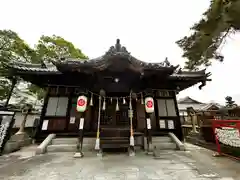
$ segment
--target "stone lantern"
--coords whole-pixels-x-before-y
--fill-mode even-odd
[[[15,143],[19,144],[20,147],[23,146],[31,144],[31,139],[27,133],[26,133],[24,129],[25,129],[25,125],[27,120],[27,118],[29,114],[32,110],[32,105],[30,104],[25,104],[22,109],[22,113],[24,117],[22,121],[19,129],[17,133],[13,135],[10,139],[10,141],[14,141]]]

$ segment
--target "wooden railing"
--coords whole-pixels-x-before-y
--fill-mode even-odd
[[[183,136],[185,137],[189,135],[189,134],[193,129],[192,125],[182,125]],[[200,129],[199,126],[196,126],[197,131],[201,130]]]

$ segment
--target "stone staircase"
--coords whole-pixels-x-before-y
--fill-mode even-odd
[[[167,135],[163,136],[156,136],[152,137],[152,144],[154,148],[155,146],[156,150],[176,150],[177,148],[176,143],[172,141],[171,137],[170,137]]]
[[[76,138],[56,138],[52,140],[52,144],[47,146],[47,152],[76,152],[77,144],[78,139]],[[83,140],[83,151],[89,151],[94,150],[95,142],[96,138],[89,138],[85,137]]]
[[[56,138],[52,139],[52,143],[47,146],[46,151],[49,152],[76,152],[77,144],[77,138],[72,138],[68,137],[70,138]],[[106,149],[123,148],[128,148],[129,146],[129,137],[120,136],[111,137],[113,136],[103,136],[100,141],[102,149]],[[152,138],[152,142],[153,148],[158,151],[161,150],[177,150],[177,145],[168,134],[163,136],[153,136]],[[82,147],[83,152],[90,151],[94,151],[96,138],[84,137],[83,142],[83,149]]]
[[[128,148],[129,146],[129,137],[130,133],[129,128],[115,128],[109,127],[111,128],[101,128],[100,139],[101,148],[104,150],[105,149],[113,149],[124,148]]]

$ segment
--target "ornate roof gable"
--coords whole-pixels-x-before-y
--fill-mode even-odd
[[[127,51],[126,47],[122,46],[120,43],[120,39],[117,39],[116,42],[115,46],[111,46],[107,52],[106,51],[105,56],[110,56],[119,54],[122,55],[130,55],[130,52]]]
[[[111,67],[110,69],[113,70],[115,66],[116,68],[117,69],[124,68],[124,66],[138,72],[150,71],[154,70],[155,71],[169,71],[169,74],[173,73],[173,71],[179,66],[175,66],[171,65],[167,58],[163,62],[157,63],[150,63],[139,60],[133,56],[131,54],[129,51],[127,51],[126,47],[122,46],[119,39],[117,39],[115,45],[110,47],[109,49],[104,55],[97,58],[90,59],[86,60],[76,59],[72,59],[64,58],[59,61],[53,61],[53,62],[57,67],[60,71],[72,71],[87,72],[101,71]]]

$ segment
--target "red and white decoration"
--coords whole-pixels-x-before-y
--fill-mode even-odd
[[[152,97],[146,97],[145,100],[145,109],[147,113],[153,113],[154,111],[154,101]]]
[[[79,112],[85,112],[87,107],[87,97],[85,96],[79,96],[77,100],[77,105],[76,110]]]

